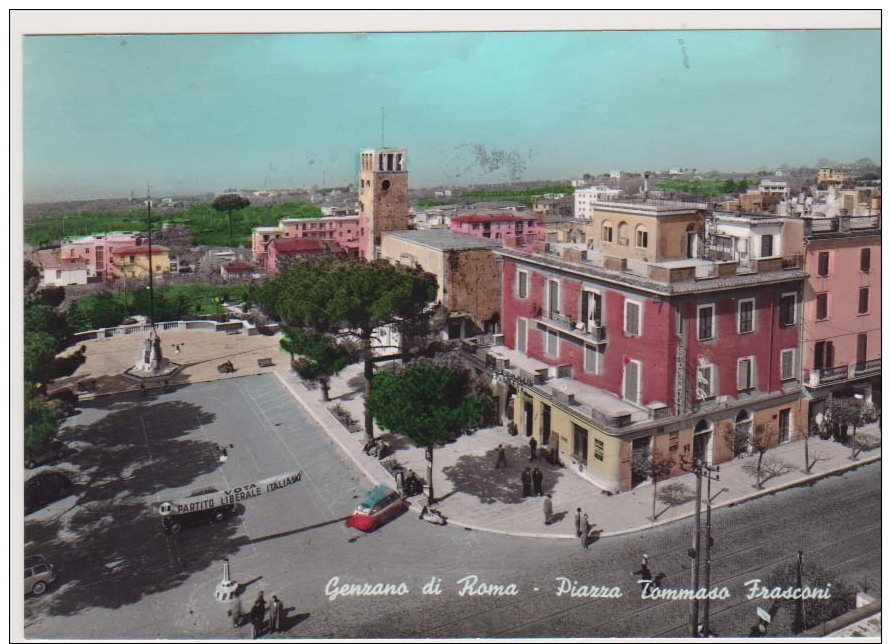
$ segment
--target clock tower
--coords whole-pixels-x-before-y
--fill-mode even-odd
[[[409,228],[410,220],[408,193],[407,156],[405,149],[384,148],[361,150],[359,158],[359,215],[360,235],[359,256],[369,261],[378,258],[382,233],[395,230],[405,230]]]

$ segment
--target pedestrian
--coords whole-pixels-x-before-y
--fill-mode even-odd
[[[270,614],[270,632],[274,633],[281,631],[281,621],[283,606],[281,600],[278,599],[277,596],[273,595]]]
[[[535,467],[532,473],[532,477],[534,493],[535,496],[540,496],[544,495],[542,487],[543,479],[543,475],[541,471],[538,467]]]
[[[509,434],[512,436],[516,436],[518,433],[518,429],[516,423],[512,420],[510,420],[507,426]]]
[[[523,496],[527,497],[531,496],[532,478],[531,472],[529,467],[525,467],[521,475],[521,478],[523,490]]]
[[[582,515],[581,508],[577,508],[575,516],[575,531],[577,537],[581,537],[582,528],[581,523]]]
[[[502,467],[508,467],[506,457],[505,450],[502,444],[499,444],[497,450],[497,459],[495,469]]]
[[[553,511],[551,495],[549,494],[545,496],[543,507],[544,514],[545,520],[545,525],[550,525],[553,519]]]
[[[266,604],[263,591],[260,591],[259,595],[252,608],[250,616],[252,627],[252,637],[255,639],[261,635],[263,630],[265,620]]]
[[[653,576],[648,566],[648,555],[643,554],[639,570],[632,574],[641,574],[641,581],[650,583],[653,579]]]
[[[530,461],[533,461],[537,459],[537,454],[536,452],[538,444],[534,436],[529,440],[530,452]]]
[[[407,497],[404,478],[404,471],[401,467],[394,471],[394,476],[396,483],[396,487],[403,499]]]
[[[588,515],[584,514],[581,521],[581,531],[580,540],[583,548],[588,550],[588,540],[590,529],[590,525],[588,519]]]

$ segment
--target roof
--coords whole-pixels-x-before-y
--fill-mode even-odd
[[[149,255],[149,248],[146,244],[145,246],[131,246],[115,248],[112,253],[114,255]],[[168,249],[165,247],[153,244],[151,251],[151,255],[157,255],[167,253]]]
[[[277,253],[322,252],[328,250],[327,246],[320,240],[311,238],[279,238],[271,241],[270,246],[274,248]]]
[[[536,217],[529,215],[523,215],[500,212],[498,213],[472,214],[455,216],[451,218],[451,222],[456,223],[487,223],[507,221],[534,221]]]
[[[442,251],[449,250],[463,250],[486,249],[496,247],[500,245],[497,241],[479,237],[454,232],[448,229],[438,228],[434,229],[395,231],[385,232],[384,236]]]
[[[80,270],[87,269],[89,265],[88,261],[83,258],[61,258],[53,250],[42,250],[35,253],[37,261],[44,270],[55,270],[59,269],[68,270]]]
[[[254,267],[250,264],[244,262],[237,261],[224,264],[223,268],[228,272],[248,272],[253,271]]]

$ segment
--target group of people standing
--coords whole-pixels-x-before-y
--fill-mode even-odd
[[[252,632],[252,638],[255,639],[262,635],[266,627],[267,603],[264,596],[264,592],[260,591],[258,596],[247,615],[250,621]],[[282,632],[283,603],[277,596],[273,595],[272,600],[268,607],[269,613],[269,620],[268,627],[270,633]],[[243,617],[239,599],[233,615],[234,626],[241,626]]]

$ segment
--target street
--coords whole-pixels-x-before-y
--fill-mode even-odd
[[[410,512],[368,535],[343,525],[369,484],[271,374],[194,385],[145,398],[133,395],[95,400],[69,421],[64,437],[82,447],[73,460],[80,497],[62,500],[25,518],[26,554],[43,553],[56,564],[59,577],[43,596],[25,599],[25,634],[31,638],[248,638],[247,629],[233,630],[226,606],[212,599],[224,558],[230,559],[233,578],[246,586],[242,601],[249,605],[260,590],[282,598],[286,611],[284,636],[296,638],[471,637],[677,637],[689,634],[689,602],[642,598],[634,573],[644,552],[664,588],[689,588],[692,520],[684,520],[655,529],[592,541],[588,551],[572,540],[522,538],[432,525]],[[747,601],[744,581],[768,577],[773,565],[791,560],[801,548],[807,561],[831,568],[848,582],[881,598],[881,463],[713,513],[712,586],[729,588],[729,598],[711,602],[711,629],[722,636],[745,636],[755,620],[756,601]],[[151,505],[205,487],[227,489],[298,469],[304,476],[297,485],[244,502],[233,520],[166,536]],[[622,597],[557,595],[560,587],[575,586],[618,588]],[[407,586],[407,593],[360,597],[378,583]],[[782,611],[771,628],[770,635],[789,634],[789,616]],[[423,590],[435,577],[439,582],[440,594]],[[228,461],[220,464],[218,447],[227,447]],[[344,585],[368,583],[372,587],[355,589]],[[556,510],[573,513],[555,499]],[[575,594],[597,594],[589,588]]]

